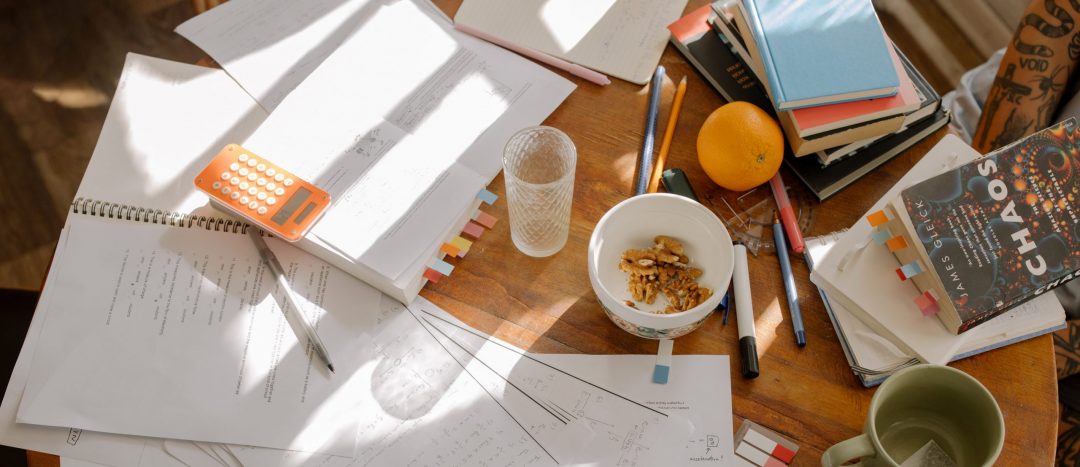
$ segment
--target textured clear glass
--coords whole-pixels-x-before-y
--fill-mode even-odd
[[[568,236],[576,160],[576,149],[567,135],[555,128],[541,126],[523,129],[512,136],[505,147],[503,159],[504,175],[512,239],[516,247],[527,255],[537,257],[549,256],[557,252],[565,245]]]

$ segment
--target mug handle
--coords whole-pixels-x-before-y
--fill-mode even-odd
[[[823,453],[821,462],[823,467],[837,467],[849,460],[875,454],[877,452],[866,433],[860,435],[833,445]],[[861,463],[854,465],[861,465]]]

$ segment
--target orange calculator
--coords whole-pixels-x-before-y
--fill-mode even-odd
[[[215,205],[233,213],[280,238],[293,242],[304,236],[330,205],[330,195],[312,184],[235,144],[229,144],[219,152],[194,181],[196,187],[210,196]]]

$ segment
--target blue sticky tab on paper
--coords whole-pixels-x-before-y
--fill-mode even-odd
[[[884,229],[876,229],[872,232],[871,236],[875,243],[882,245],[892,238],[891,234],[888,230]]]
[[[670,370],[670,367],[665,365],[655,365],[652,380],[654,383],[661,384],[667,384]]]
[[[923,272],[923,269],[917,261],[912,262],[902,266],[901,269],[905,277],[910,278]]]
[[[430,267],[439,272],[445,276],[449,276],[453,270],[454,266],[442,260],[438,260]]]
[[[492,205],[498,198],[498,196],[491,192],[486,189],[482,189],[477,195],[480,200],[489,205]]]

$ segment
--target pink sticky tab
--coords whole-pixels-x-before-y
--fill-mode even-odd
[[[474,220],[490,230],[497,223],[497,218],[489,214],[482,211],[477,211],[476,216],[474,216]]]
[[[435,270],[428,267],[423,274],[424,278],[433,283],[437,283],[443,276],[442,274]]]
[[[463,232],[475,238],[480,238],[484,232],[484,228],[480,225],[473,222],[469,222],[463,227]]]
[[[930,316],[936,314],[941,310],[936,300],[933,296],[930,291],[926,291],[914,300],[917,305],[924,316]]]

